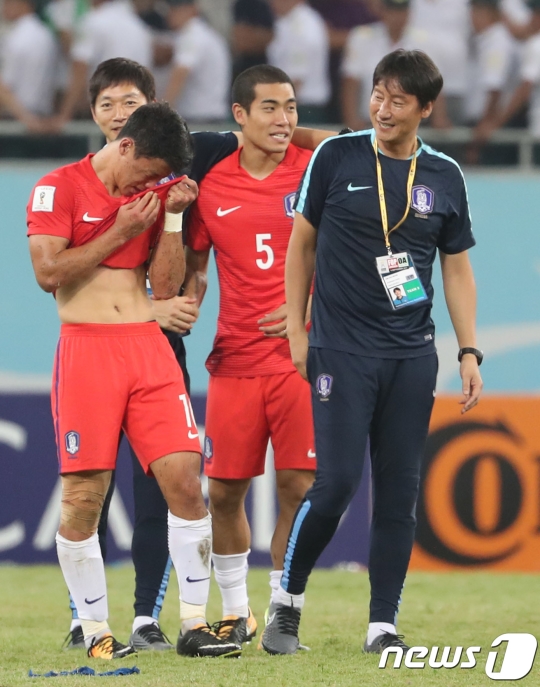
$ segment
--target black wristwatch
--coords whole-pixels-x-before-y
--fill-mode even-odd
[[[458,361],[461,362],[463,355],[468,354],[472,354],[476,357],[478,365],[480,366],[483,360],[484,355],[482,351],[476,348],[470,347],[460,348],[458,355]]]

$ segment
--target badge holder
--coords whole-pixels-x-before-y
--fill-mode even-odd
[[[416,271],[414,264],[410,255],[406,253],[397,253],[376,258],[377,269],[387,296],[393,309],[398,310],[428,299],[424,287]]]

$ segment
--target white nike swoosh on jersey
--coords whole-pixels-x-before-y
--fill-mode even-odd
[[[354,186],[353,187],[351,183],[349,183],[347,190],[350,191],[364,190],[372,188],[372,186],[357,186],[359,187]]]
[[[222,210],[220,206],[217,210],[217,216],[222,217],[227,215],[241,208],[243,206],[236,206],[230,209]]]
[[[83,221],[88,222],[92,222],[104,220],[102,219],[104,218],[90,217],[87,212],[83,215]]]
[[[316,458],[316,454],[312,449],[308,450],[307,455],[308,458]]]
[[[190,431],[188,431],[188,438],[192,439],[197,438],[199,437],[198,433],[194,433]]]

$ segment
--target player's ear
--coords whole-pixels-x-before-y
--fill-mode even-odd
[[[121,155],[126,155],[130,153],[134,148],[134,140],[128,137],[124,137],[119,140],[119,151]]]
[[[234,118],[237,123],[241,126],[245,125],[247,117],[247,113],[245,109],[238,103],[234,103],[232,106],[232,113]]]
[[[428,117],[431,115],[433,108],[434,102],[429,102],[421,111],[421,115],[423,119]]]

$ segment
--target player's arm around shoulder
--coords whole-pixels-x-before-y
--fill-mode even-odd
[[[455,254],[447,254],[440,250],[440,257],[445,297],[448,309],[457,338],[459,348],[476,348],[476,287],[472,268],[467,251],[463,251]],[[478,403],[483,386],[477,359],[473,354],[468,353],[462,356],[460,371],[462,381],[463,399],[459,402],[463,405],[462,413],[466,412],[472,408]]]
[[[185,275],[185,262],[182,235],[182,213],[198,197],[198,187],[195,181],[185,176],[178,184],[174,184],[169,190],[165,206],[165,215],[163,231],[153,252],[148,272],[149,281],[156,300],[170,299],[177,295]]]

